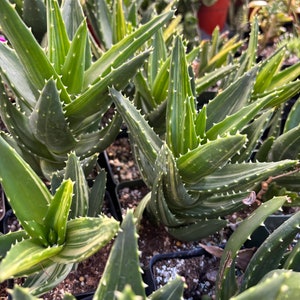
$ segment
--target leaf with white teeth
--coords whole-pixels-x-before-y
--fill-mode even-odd
[[[43,247],[40,243],[33,239],[27,239],[22,241],[15,244],[9,251],[5,257],[0,264],[0,283],[12,277],[16,274],[21,274],[24,272],[30,272],[33,267],[37,266],[45,260],[49,259],[51,257],[57,255],[61,251],[63,246]]]
[[[46,0],[47,32],[45,39],[45,48],[39,45],[32,33],[22,20],[13,6],[6,0],[0,0],[0,27],[11,43],[0,43],[0,56],[6,57],[0,61],[0,73],[5,86],[1,86],[1,117],[12,137],[21,150],[20,152],[27,161],[36,161],[35,171],[50,180],[52,172],[63,169],[68,152],[74,151],[82,158],[88,158],[93,161],[93,155],[102,151],[114,140],[118,133],[121,123],[120,117],[115,117],[104,125],[100,121],[112,104],[109,94],[108,87],[113,86],[121,90],[125,88],[146,60],[150,53],[146,42],[166,23],[172,18],[173,14],[171,10],[155,17],[141,26],[136,26],[135,31],[122,21],[122,27],[126,27],[125,31],[120,26],[120,20],[125,17],[126,12],[119,3],[115,7],[115,13],[111,20],[115,27],[120,40],[100,54],[96,60],[92,61],[92,42],[88,34],[89,30],[80,0],[64,1],[59,5],[60,1],[54,0]],[[11,101],[11,96],[16,101]]]
[[[79,262],[85,259],[95,253],[101,248],[109,242],[116,234],[119,228],[119,224],[115,219],[101,216],[96,218],[92,218],[84,217],[75,219],[68,221],[67,226],[65,242],[61,251],[51,258],[54,262],[67,264],[70,263]]]

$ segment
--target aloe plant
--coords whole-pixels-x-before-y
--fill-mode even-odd
[[[178,276],[169,282],[163,287],[155,291],[147,297],[145,293],[145,284],[142,278],[142,272],[140,267],[136,229],[132,211],[127,211],[126,215],[123,221],[119,232],[113,245],[103,274],[100,281],[97,289],[94,294],[93,300],[102,299],[151,299],[155,300],[162,299],[171,299],[176,300],[182,299],[183,292],[185,284],[182,278]],[[30,290],[15,286],[11,292],[13,296],[18,294],[29,297],[28,299],[38,299],[30,295]],[[65,295],[64,299],[77,299],[71,295]]]
[[[283,293],[291,299],[296,299],[300,292],[299,286],[294,283],[299,277],[299,241],[292,251],[288,251],[288,245],[292,243],[299,230],[300,214],[296,213],[273,232],[258,248],[250,260],[244,273],[242,280],[239,282],[235,274],[235,262],[240,249],[247,239],[265,220],[269,215],[279,209],[289,199],[285,196],[280,197],[276,197],[263,204],[251,214],[248,218],[241,222],[236,231],[232,234],[227,243],[222,256],[216,286],[216,298],[224,300],[229,299],[253,299],[267,295],[273,300],[275,294],[277,298]]]
[[[79,215],[73,216],[69,214],[71,206],[77,202],[78,207],[82,201],[84,203],[87,199],[76,199],[84,194],[80,189],[84,189],[84,186],[77,186],[77,190],[73,188],[75,183],[69,178],[65,178],[52,195],[44,183],[22,158],[4,139],[0,137],[1,156],[0,161],[0,172],[1,184],[7,196],[9,202],[22,228],[18,231],[0,235],[0,282],[10,278],[28,276],[41,271],[40,276],[31,277],[29,286],[37,293],[44,292],[52,288],[56,281],[50,280],[51,276],[57,280],[61,280],[71,271],[73,264],[82,260],[93,254],[111,240],[118,231],[119,225],[116,220],[103,216],[89,217],[80,210],[75,210]],[[69,169],[77,170],[81,168],[79,163],[74,155],[70,155],[67,165]],[[65,172],[66,177],[74,172]],[[35,286],[38,280],[39,285]],[[85,178],[82,174],[81,178]]]
[[[152,192],[142,201],[138,214],[146,207],[154,219],[164,224],[169,232],[177,238],[185,240],[195,240],[213,233],[226,225],[226,221],[220,218],[243,207],[253,195],[259,183],[269,177],[283,173],[296,167],[298,161],[289,159],[272,162],[250,162],[249,159],[261,134],[265,127],[272,111],[269,107],[277,93],[271,93],[255,100],[251,100],[251,92],[255,84],[258,67],[254,67],[233,82],[228,88],[221,92],[211,101],[197,112],[195,94],[188,70],[183,44],[179,36],[174,44],[170,67],[170,74],[166,113],[166,127],[165,140],[157,136],[151,127],[130,101],[115,89],[111,89],[111,94],[118,110],[129,127],[131,140],[141,173]],[[246,130],[253,122],[258,135],[252,135]],[[241,163],[238,159],[243,156]]]
[[[41,175],[49,179],[53,172],[62,168],[69,152],[74,151],[81,160],[83,166],[94,165],[97,154],[108,146],[114,139],[119,130],[122,121],[120,116],[116,114],[105,124],[102,118],[112,104],[107,87],[113,85],[120,89],[125,88],[131,78],[149,55],[149,50],[145,50],[135,55],[139,48],[160,28],[172,17],[172,10],[156,17],[131,33],[125,36],[104,53],[95,62],[92,58],[87,25],[79,1],[64,1],[61,8],[56,0],[46,0],[47,26],[46,48],[42,48],[17,13],[13,6],[6,0],[1,0],[0,25],[10,44],[0,43],[0,50],[1,55],[0,64],[1,83],[0,109],[1,117],[11,136],[2,135],[30,164]],[[123,30],[122,26],[118,26],[118,30]],[[87,172],[91,169],[86,166]]]

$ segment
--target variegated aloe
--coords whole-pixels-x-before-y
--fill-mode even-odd
[[[0,282],[13,277],[22,277],[32,275],[25,284],[38,294],[51,289],[71,271],[73,264],[82,260],[93,254],[111,240],[118,231],[119,225],[116,220],[104,216],[88,217],[80,212],[75,216],[69,214],[72,203],[77,205],[85,199],[78,200],[77,197],[83,196],[84,185],[81,181],[77,181],[77,190],[73,188],[74,184],[70,178],[65,178],[52,196],[44,183],[21,157],[4,139],[0,136],[0,147],[1,151],[0,164],[0,179],[10,204],[23,229],[0,236]],[[64,174],[72,174],[71,170],[80,169],[80,165],[75,156],[71,155],[67,164],[69,171]],[[74,192],[76,197],[72,197]]]
[[[220,218],[243,207],[249,200],[255,198],[254,194],[260,182],[270,176],[275,176],[293,168],[298,164],[297,160],[282,160],[274,162],[250,162],[249,159],[273,111],[272,106],[277,95],[275,92],[259,97],[253,101],[251,97],[254,84],[258,81],[256,75],[259,67],[255,66],[238,78],[227,88],[218,94],[214,99],[197,111],[195,93],[187,65],[184,48],[181,38],[177,37],[173,49],[170,65],[170,74],[166,108],[166,126],[165,141],[158,137],[151,127],[130,101],[122,96],[117,90],[111,88],[111,94],[118,109],[130,129],[130,136],[138,164],[145,181],[151,189],[150,193],[145,197],[137,211],[139,215],[145,206],[155,220],[164,224],[172,235],[182,240],[195,240],[213,233],[226,225],[226,221]]]
[[[160,28],[173,16],[171,11],[156,17],[130,34],[125,36],[104,53],[95,62],[92,58],[87,25],[79,1],[65,0],[60,8],[56,0],[46,0],[47,24],[47,33],[44,48],[40,46],[28,28],[24,23],[8,0],[0,0],[0,26],[10,43],[0,43],[0,72],[2,81],[0,94],[0,107],[1,117],[11,135],[4,137],[30,164],[39,174],[49,178],[52,172],[62,168],[69,152],[74,151],[81,160],[84,167],[95,160],[97,153],[107,147],[117,134],[122,120],[117,113],[106,125],[101,117],[106,113],[112,102],[108,94],[108,85],[115,85],[119,90],[125,87],[149,54],[149,49],[134,55],[136,51]],[[115,29],[121,32],[124,28],[120,26]]]
[[[108,299],[161,299],[167,299],[178,300],[182,299],[183,290],[185,285],[182,278],[178,276],[173,280],[169,281],[166,285],[152,293],[149,297],[146,297],[145,288],[145,284],[143,281],[140,266],[138,248],[136,229],[132,211],[128,211],[122,223],[121,229],[117,236],[112,248],[102,277],[92,299],[95,300],[99,299],[103,300]],[[30,297],[29,299],[35,300],[39,298],[32,296],[32,290],[15,286],[13,291],[11,291],[13,298],[18,296],[25,298],[25,296]],[[76,298],[70,295],[65,295],[64,299],[75,300]]]

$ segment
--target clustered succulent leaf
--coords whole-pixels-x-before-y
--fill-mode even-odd
[[[1,88],[0,105],[1,117],[11,135],[5,137],[8,142],[13,145],[34,168],[38,172],[47,178],[55,171],[63,168],[68,153],[74,151],[83,162],[84,167],[89,162],[95,162],[95,155],[106,148],[115,139],[122,121],[118,113],[107,123],[101,121],[103,116],[112,104],[107,87],[113,85],[120,89],[125,88],[131,78],[149,55],[149,51],[145,50],[134,56],[133,54],[165,23],[171,18],[173,12],[168,12],[153,19],[130,34],[125,36],[117,43],[112,46],[95,61],[92,58],[87,23],[84,17],[80,3],[76,1],[64,1],[61,8],[56,0],[46,1],[47,23],[47,32],[43,48],[38,42],[11,5],[7,0],[1,0],[1,27],[9,42],[0,44],[1,57],[0,66],[2,81]],[[10,96],[13,92],[13,102]]]
[[[65,178],[52,196],[50,192],[44,183],[32,169],[4,139],[0,137],[1,156],[0,161],[0,172],[1,184],[5,191],[8,200],[23,229],[0,236],[0,256],[3,258],[0,263],[0,281],[15,277],[27,276],[40,271],[51,270],[56,272],[57,277],[62,271],[65,275],[65,269],[53,270],[53,268],[74,263],[82,260],[93,254],[111,240],[120,226],[116,220],[104,216],[90,217],[86,215],[79,215],[71,218],[69,214],[72,201],[76,201],[76,197],[73,198],[73,188],[74,184],[70,178]],[[78,159],[76,168],[81,168]],[[74,162],[74,158],[70,157],[70,164]],[[82,244],[87,245],[82,248]],[[18,182],[24,184],[16,184]]]
[[[226,221],[220,218],[243,207],[258,189],[260,182],[268,178],[296,168],[298,161],[296,155],[283,157],[275,161],[252,162],[252,156],[274,111],[274,106],[278,106],[290,97],[288,84],[282,85],[280,89],[265,87],[266,91],[262,92],[259,87],[265,84],[262,74],[277,69],[282,58],[276,54],[265,63],[251,66],[250,62],[254,58],[249,54],[243,55],[241,60],[248,56],[248,61],[244,61],[244,72],[238,76],[237,72],[229,85],[214,98],[198,110],[195,90],[188,66],[183,41],[178,36],[174,42],[169,69],[169,78],[165,117],[166,123],[165,135],[158,136],[132,102],[115,89],[111,89],[111,94],[118,110],[127,124],[130,131],[130,137],[141,173],[151,190],[151,196],[147,196],[141,205],[146,208],[153,218],[165,225],[168,231],[177,238],[185,240],[197,240],[226,226]],[[278,73],[284,82],[289,82],[291,78],[285,80],[283,73]],[[292,82],[298,92],[299,81]],[[293,145],[286,144],[287,149],[292,149]],[[298,143],[294,153],[299,153]],[[255,28],[252,37],[252,44],[255,36]],[[138,215],[144,210],[140,209]]]
[[[183,292],[185,284],[182,278],[178,276],[174,279],[170,281],[163,287],[155,291],[147,297],[145,293],[145,284],[142,278],[142,271],[139,265],[139,258],[137,238],[138,238],[136,231],[135,222],[132,211],[128,211],[123,221],[119,232],[113,245],[103,274],[96,291],[93,296],[93,300],[102,299],[151,299],[155,300],[162,299],[172,299],[177,300],[182,299]],[[31,296],[30,290],[22,287],[16,286],[11,292],[14,300],[17,295],[22,295],[23,298],[28,297],[33,300],[38,298]],[[66,294],[63,299],[75,300],[76,298],[70,294]]]

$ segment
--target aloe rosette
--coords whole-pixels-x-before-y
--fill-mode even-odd
[[[166,113],[166,127],[165,140],[158,136],[130,100],[126,99],[122,94],[115,89],[110,90],[117,108],[127,124],[136,159],[143,178],[152,191],[144,199],[137,210],[139,217],[145,207],[152,217],[166,226],[167,230],[176,237],[183,240],[196,240],[206,236],[226,226],[226,221],[220,218],[232,212],[242,208],[247,203],[253,201],[253,192],[257,190],[259,183],[269,177],[293,169],[299,161],[286,159],[274,162],[253,162],[249,160],[272,114],[272,108],[269,107],[277,93],[270,93],[254,101],[250,100],[257,73],[257,65],[238,78],[227,88],[218,94],[214,99],[197,111],[195,94],[189,73],[183,43],[180,37],[176,37],[173,49],[170,65]],[[250,134],[253,130],[255,125],[255,134]],[[242,162],[238,160],[243,156]]]
[[[125,36],[106,51],[101,53],[101,57],[95,60],[92,56],[88,27],[79,1],[64,1],[61,8],[56,0],[46,0],[47,32],[42,47],[37,41],[29,29],[18,15],[13,5],[6,0],[1,0],[0,27],[10,43],[0,43],[0,71],[2,82],[1,86],[0,105],[1,117],[11,135],[2,135],[30,164],[39,174],[49,178],[52,172],[63,168],[68,153],[72,151],[80,158],[84,167],[89,170],[87,166],[94,165],[97,154],[103,150],[112,142],[119,131],[122,120],[117,113],[110,120],[104,121],[103,117],[113,102],[108,94],[108,85],[114,85],[120,89],[125,88],[149,54],[149,50],[138,51],[152,35],[170,19],[173,13],[170,11],[156,17]],[[123,30],[122,26],[118,26],[118,30]]]
[[[119,228],[119,224],[116,220],[100,215],[94,217],[82,216],[70,217],[69,212],[73,202],[74,182],[69,178],[64,179],[52,195],[44,183],[21,157],[4,139],[0,137],[1,156],[0,161],[0,172],[1,184],[6,194],[8,200],[22,228],[18,231],[0,235],[0,283],[9,278],[29,276],[41,272],[38,278],[31,277],[31,283],[27,284],[38,293],[44,292],[51,288],[56,281],[48,278],[61,279],[70,272],[73,264],[87,258],[110,241],[116,234]],[[71,157],[68,164],[70,169],[73,158]],[[81,167],[78,161],[77,166]]]

